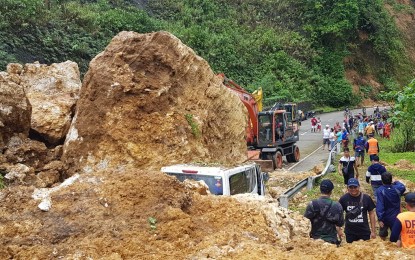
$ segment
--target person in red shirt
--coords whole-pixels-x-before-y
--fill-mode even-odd
[[[336,122],[336,123],[333,128],[335,128],[333,129],[337,132],[341,131],[342,128],[339,122]]]
[[[316,132],[317,122],[317,120],[314,115],[313,118],[311,120],[311,132]]]

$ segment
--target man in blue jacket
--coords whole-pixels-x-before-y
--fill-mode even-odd
[[[367,171],[366,174],[366,182],[371,184],[372,189],[373,191],[375,203],[377,200],[377,195],[376,191],[382,184],[381,174],[385,172],[386,172],[386,168],[382,165],[379,162],[379,158],[376,154],[372,158],[372,165],[369,166]]]
[[[392,182],[392,174],[388,172],[383,172],[381,178],[383,185],[376,190],[377,196],[376,212],[380,228],[379,235],[383,241],[388,235],[388,229],[392,229],[394,223],[395,223],[397,215],[401,212],[401,197],[406,190],[405,185],[398,181]]]
[[[358,137],[354,139],[353,146],[353,150],[355,151],[355,155],[357,166],[363,165],[364,162],[365,148],[366,141],[364,137],[363,138],[363,133],[360,133],[359,131]]]

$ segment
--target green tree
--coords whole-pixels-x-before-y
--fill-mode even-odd
[[[394,91],[389,93],[389,98],[395,101],[393,116],[392,115],[391,120],[396,128],[392,136],[394,143],[393,147],[395,152],[400,152],[415,151],[415,129],[414,125],[415,119],[415,79],[400,91]]]

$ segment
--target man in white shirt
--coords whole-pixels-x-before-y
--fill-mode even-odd
[[[331,131],[329,127],[331,126],[327,125],[326,125],[324,130],[323,128],[323,151],[326,144],[327,144],[327,150],[330,150],[330,133]]]

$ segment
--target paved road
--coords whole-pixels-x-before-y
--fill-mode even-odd
[[[325,164],[328,158],[328,151],[325,146],[325,150],[322,150],[322,132],[311,133],[311,124],[310,119],[306,119],[308,120],[302,122],[300,129],[300,140],[297,144],[300,149],[301,157],[301,161],[295,164],[284,162],[284,166],[283,168],[291,171],[298,172],[309,171],[316,165],[321,163]],[[341,123],[344,119],[344,111],[339,112],[335,112],[323,114],[315,115],[321,118],[323,128],[327,124],[332,127],[337,122]],[[374,108],[367,108],[366,111],[368,115],[373,114]],[[361,112],[361,109],[352,110],[353,114],[357,114]],[[381,112],[385,107],[379,107]]]

